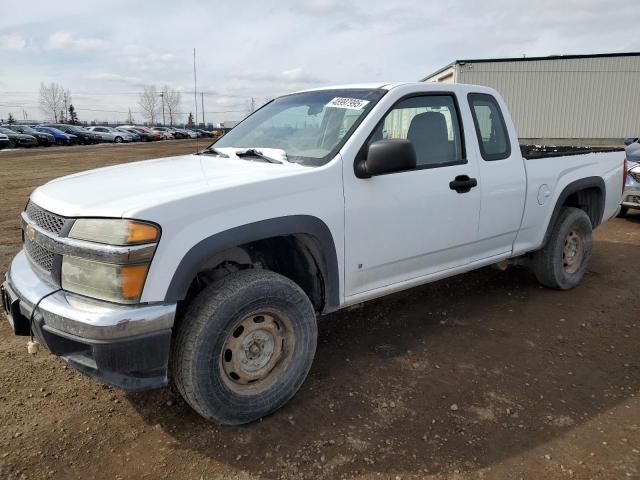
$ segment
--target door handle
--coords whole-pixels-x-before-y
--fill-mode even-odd
[[[458,193],[467,193],[473,188],[477,186],[477,179],[468,177],[467,175],[460,175],[455,177],[455,179],[449,183],[450,189],[454,190]]]

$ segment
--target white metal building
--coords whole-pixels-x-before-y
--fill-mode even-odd
[[[508,105],[522,141],[552,142],[558,144],[619,144],[623,138],[640,136],[640,53],[609,54],[552,56],[544,57],[458,60],[422,79],[428,82],[449,82],[484,85],[494,88],[500,92]]]

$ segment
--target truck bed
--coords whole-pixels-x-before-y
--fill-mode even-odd
[[[581,155],[591,153],[599,153],[624,151],[624,148],[612,147],[598,147],[566,146],[552,146],[542,145],[520,144],[520,147],[522,155],[526,160],[543,158],[576,155]]]

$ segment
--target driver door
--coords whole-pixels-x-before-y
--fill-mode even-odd
[[[417,169],[381,175],[366,179],[356,178],[351,167],[351,175],[345,174],[345,292],[347,304],[350,297],[359,297],[358,300],[376,296],[405,283],[470,263],[473,245],[477,236],[480,206],[480,188],[472,188],[465,192],[453,190],[449,183],[461,176],[479,179],[477,162],[466,151],[457,99],[453,93],[438,94],[412,96],[398,101],[387,113],[368,139],[368,144],[382,139],[399,138],[408,139],[413,143],[417,157]]]

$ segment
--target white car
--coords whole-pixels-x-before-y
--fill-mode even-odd
[[[86,129],[100,136],[103,142],[108,142],[121,143],[125,142],[129,142],[133,141],[133,136],[127,133],[108,126],[89,126],[91,127],[86,127]]]
[[[624,150],[604,150],[576,149],[566,156],[540,148],[521,151],[516,131],[502,97],[489,87],[457,84],[410,83],[363,85],[310,90],[279,97],[251,115],[207,149],[199,153],[107,167],[54,180],[34,190],[22,215],[23,249],[12,261],[3,289],[3,304],[16,335],[28,335],[32,329],[38,341],[71,365],[105,383],[128,390],[164,387],[171,379],[188,404],[205,418],[223,424],[239,424],[257,420],[285,404],[303,383],[313,361],[317,339],[317,316],[408,288],[497,263],[513,261],[530,266],[542,286],[562,290],[575,287],[586,272],[592,248],[592,230],[615,214],[622,196]]]

